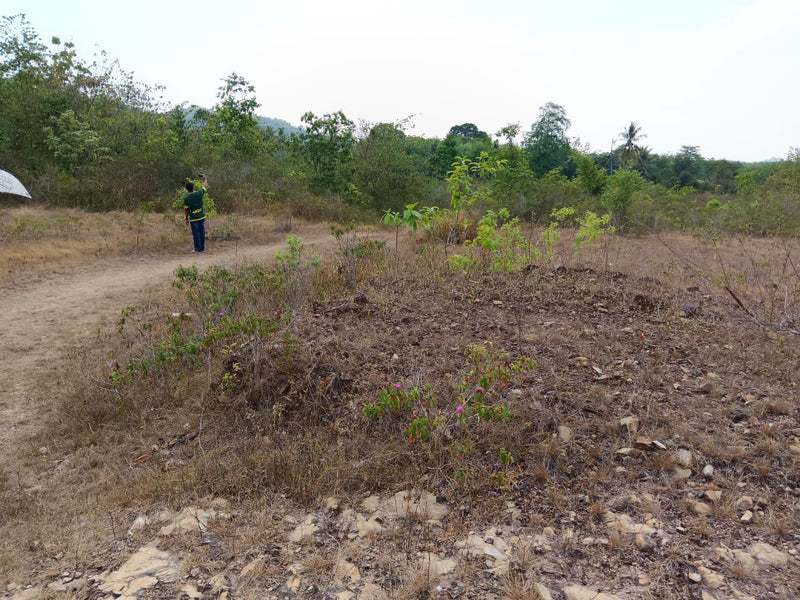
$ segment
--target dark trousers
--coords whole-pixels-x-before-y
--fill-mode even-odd
[[[195,252],[203,252],[205,248],[205,219],[193,221],[190,222]]]

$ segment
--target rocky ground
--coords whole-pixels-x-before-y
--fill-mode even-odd
[[[510,501],[494,525],[451,539],[453,524],[465,507],[416,489],[384,497],[369,495],[353,505],[335,497],[325,499],[314,513],[296,513],[275,507],[269,533],[257,547],[235,548],[225,533],[241,518],[225,499],[214,499],[176,512],[167,510],[137,516],[126,533],[116,542],[117,563],[107,568],[45,574],[50,581],[43,586],[7,586],[8,597],[18,600],[65,597],[131,600],[135,598],[305,598],[382,600],[397,597],[438,598],[563,598],[567,600],[630,599],[649,597],[659,567],[636,558],[681,548],[681,539],[691,535],[680,525],[663,523],[651,513],[642,512],[642,523],[626,512],[604,511],[592,536],[568,524],[537,530],[523,525],[524,516]],[[714,599],[791,598],[797,593],[798,551],[793,545],[755,542],[743,547],[710,544],[687,560],[676,559],[684,583],[666,597]],[[569,564],[570,557],[584,561],[598,549],[614,544],[628,549],[630,564],[620,565],[614,577],[596,578]],[[722,494],[711,486],[691,508],[699,514],[709,513]],[[743,524],[760,511],[751,497],[742,494],[736,502]],[[656,498],[632,496],[623,500],[632,514],[657,503]]]

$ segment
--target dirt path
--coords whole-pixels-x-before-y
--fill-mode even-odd
[[[214,265],[225,266],[272,260],[276,249],[286,248],[283,239],[270,244],[253,246],[213,245],[205,255],[160,256],[144,258],[117,258],[31,277],[0,288],[0,387],[0,459],[6,465],[12,464],[16,451],[34,436],[53,395],[58,393],[55,375],[68,364],[69,353],[118,316],[122,308],[144,301],[170,284],[172,274],[178,266],[196,265],[201,268]],[[337,245],[325,225],[308,226],[297,232],[307,249],[324,254]]]

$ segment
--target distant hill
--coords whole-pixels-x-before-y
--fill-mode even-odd
[[[263,129],[270,128],[277,132],[283,131],[284,135],[288,136],[294,133],[300,134],[301,129],[293,125],[287,121],[279,118],[269,117],[257,116],[258,122],[258,127]],[[190,125],[193,120],[196,113],[201,107],[193,105],[185,108],[184,109],[185,116]]]
[[[288,136],[293,133],[297,134],[301,133],[301,129],[282,119],[270,117],[264,117],[258,116],[258,126],[265,129],[269,127],[278,132],[282,130],[284,134]]]

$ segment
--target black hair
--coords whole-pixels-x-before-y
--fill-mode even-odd
[[[185,187],[188,192],[193,192],[194,190],[194,186],[193,182],[190,181],[185,184]]]

